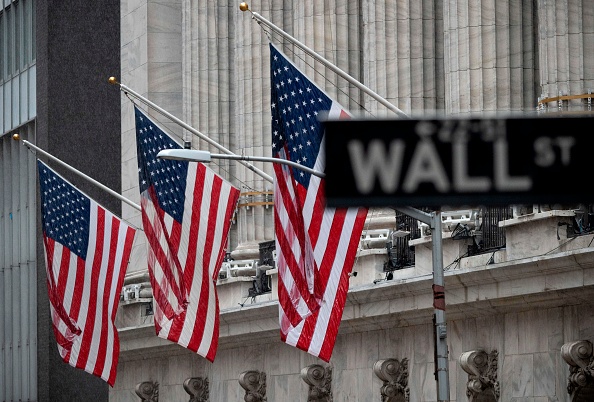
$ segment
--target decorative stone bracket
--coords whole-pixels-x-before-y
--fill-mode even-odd
[[[309,385],[308,402],[332,402],[333,398],[332,397],[331,383],[332,377],[332,367],[328,366],[324,367],[318,364],[313,364],[302,369],[300,374],[303,381]]]
[[[239,382],[241,386],[246,392],[244,399],[245,402],[263,402],[267,401],[266,394],[266,374],[263,372],[252,370],[242,372],[239,377]]]
[[[408,386],[408,378],[409,374],[408,367],[408,359],[404,358],[400,362],[396,359],[391,358],[389,359],[378,360],[374,365],[373,370],[375,375],[383,381],[383,384],[380,391],[381,393],[381,402],[408,402],[410,397],[410,392]]]
[[[158,402],[159,398],[159,386],[158,382],[154,381],[146,381],[140,383],[136,385],[135,392],[141,399],[142,402]]]
[[[481,401],[498,401],[500,394],[499,383],[497,378],[498,360],[498,353],[495,349],[490,354],[481,349],[463,352],[459,359],[460,365],[468,374],[468,379],[466,395],[468,396],[470,402]]]
[[[594,397],[594,362],[593,343],[587,340],[575,341],[564,344],[561,349],[561,354],[563,358],[569,366],[570,372],[567,389],[571,397],[573,402],[582,401],[587,401]]]
[[[183,384],[184,389],[191,397],[189,402],[209,402],[209,383],[208,378],[200,377],[192,377],[185,380]]]

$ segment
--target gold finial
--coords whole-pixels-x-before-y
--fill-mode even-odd
[[[21,139],[19,134],[18,133],[14,133],[12,137],[14,139],[12,140],[19,141]]]
[[[118,83],[117,79],[113,76],[109,77],[108,81],[110,84],[114,84],[114,85],[118,84]]]
[[[241,11],[243,11],[244,12],[249,10],[249,6],[248,6],[247,2],[241,2],[239,7]]]

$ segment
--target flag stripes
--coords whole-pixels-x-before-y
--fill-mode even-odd
[[[40,181],[42,200],[43,237],[50,310],[54,332],[58,345],[58,350],[63,360],[71,365],[104,379],[110,386],[114,386],[119,353],[119,341],[115,321],[120,293],[135,234],[135,230],[122,222],[112,214],[77,190],[44,164],[39,161]],[[57,226],[63,227],[71,233],[88,232],[87,249],[74,252],[55,238],[62,236],[62,242],[72,244]],[[73,199],[88,203],[88,210],[74,206]]]
[[[214,361],[218,344],[219,328],[219,306],[215,284],[223,261],[231,219],[239,198],[239,190],[224,180],[203,164],[156,159],[156,154],[163,149],[181,148],[178,144],[137,108],[135,108],[143,227],[149,244],[148,265],[156,305],[155,312],[155,328],[158,336],[176,343],[195,352],[209,360]]]
[[[348,287],[349,274],[353,266],[367,212],[366,208],[334,209],[325,208],[323,179],[300,170],[277,164],[274,168],[275,176],[275,228],[279,282],[278,287],[281,340],[328,362],[332,353],[345,304]],[[324,155],[323,128],[318,118],[319,112],[327,112],[329,117],[344,118],[350,115],[312,82],[274,46],[270,44],[271,55],[272,101],[272,152],[274,157],[290,160],[322,172],[325,166]]]

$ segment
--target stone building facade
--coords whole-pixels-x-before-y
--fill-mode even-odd
[[[370,211],[336,344],[330,364],[280,342],[276,296],[276,269],[259,254],[274,240],[271,185],[237,163],[218,163],[214,168],[240,188],[242,195],[230,237],[230,262],[224,266],[218,284],[221,313],[220,346],[214,364],[155,335],[144,238],[137,238],[117,319],[122,344],[117,381],[109,393],[110,401],[160,400],[343,401],[437,401],[433,353],[431,235],[424,231],[405,240],[415,253],[414,264],[386,270],[390,256],[385,245],[400,229],[393,209]],[[463,1],[430,0],[326,1],[265,0],[249,6],[410,115],[437,113],[452,116],[486,113],[590,112],[594,77],[594,4],[588,0],[547,1],[543,0]],[[591,206],[509,206],[513,213],[491,223],[503,236],[498,248],[469,253],[487,216],[469,206],[470,215],[448,215],[473,226],[469,237],[453,238],[451,229],[443,232],[450,397],[451,401],[484,400],[540,402],[588,400],[593,388],[594,294],[594,252],[590,221]],[[353,113],[368,116],[392,116],[384,107],[282,38],[263,28],[233,2],[122,0],[121,5],[121,70],[120,81],[237,154],[271,156],[268,41],[276,43],[319,85]],[[139,202],[132,100],[122,95],[122,195]],[[218,150],[149,108],[148,112],[167,130],[200,149]],[[122,204],[123,217],[140,226],[139,212]],[[253,276],[265,271],[268,291],[257,291]],[[272,175],[270,165],[254,163],[258,167]]]

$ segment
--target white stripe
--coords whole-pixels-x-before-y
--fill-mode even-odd
[[[60,261],[61,261],[63,250],[63,246],[55,241],[54,243],[54,250],[52,258],[52,266],[48,268],[47,265],[47,251],[44,244],[44,251],[46,258],[46,273],[49,277],[50,274],[57,286],[57,279],[54,272],[59,272]],[[64,335],[68,334],[67,333],[67,325],[62,320],[57,313],[53,305],[50,300],[50,305],[51,311],[52,321],[58,332]]]
[[[187,348],[194,330],[196,315],[201,294],[203,254],[200,250],[196,249],[196,259],[194,267],[187,267],[187,269],[194,269],[193,279],[189,289],[187,312],[182,330],[178,343]],[[208,203],[204,197],[211,193],[204,188],[202,190],[202,202],[199,207],[199,221],[193,220],[191,215],[184,216],[184,226],[188,226],[188,237],[190,225],[197,225],[198,229],[196,244],[191,245],[196,248],[204,245],[206,233],[208,230]],[[187,183],[192,183],[193,187],[197,177],[195,170],[193,176],[188,175]],[[204,185],[208,183],[210,173],[207,169],[204,181]],[[186,193],[186,200],[193,201],[193,194]],[[192,207],[190,204],[188,213]]]
[[[195,188],[195,184],[197,173],[197,163],[188,163],[188,167],[186,179],[185,197],[184,204],[184,213],[181,221],[182,223],[181,228],[180,243],[178,247],[178,256],[181,266],[184,271],[187,263],[187,258],[189,251],[189,238],[191,226],[191,219],[193,200]]]
[[[81,336],[76,337],[72,347],[69,362],[71,365],[76,366],[78,361],[83,335],[85,332],[86,319],[88,314],[88,310],[90,298],[92,268],[95,256],[97,225],[97,220],[96,209],[93,208],[94,203],[91,202],[89,229],[89,238],[87,252],[87,257],[85,262],[83,283],[77,283],[76,286],[82,286],[83,291],[81,297],[81,304],[80,311],[77,322],[79,327],[82,331]]]
[[[126,244],[126,237],[128,226],[121,221],[117,235],[117,246],[115,256],[112,279],[110,285],[109,301],[107,315],[108,319],[107,324],[107,345],[105,361],[101,377],[108,381],[114,358],[114,351],[116,332],[115,326],[111,319],[114,308],[117,308],[117,302],[113,302],[118,300],[120,291],[118,282],[121,272],[126,270],[128,261],[123,261],[123,255]],[[106,217],[111,221],[113,215],[106,211]]]
[[[302,247],[299,243],[294,231],[293,223],[289,218],[283,199],[284,194],[277,189],[275,192],[275,208],[278,208],[278,217],[282,226],[282,231],[291,246],[291,256],[284,256],[282,248],[278,247],[279,253],[279,258],[278,262],[279,270],[279,278],[284,285],[288,296],[298,314],[304,318],[308,317],[311,313],[309,307],[301,295],[297,288],[296,282],[290,269],[288,269],[287,262],[288,257],[292,257],[297,260],[298,265],[304,264]],[[283,170],[283,178],[287,183],[290,192],[293,198],[288,200],[293,204],[294,198],[293,189],[291,179],[286,170]],[[298,340],[303,324],[300,324],[297,330],[291,329],[287,334],[288,338],[294,338]],[[295,290],[297,294],[297,300],[291,296]],[[283,323],[283,317],[279,317],[279,321],[282,326]],[[306,239],[310,238],[306,233]]]
[[[231,186],[224,180],[221,184],[220,195],[217,201],[216,218],[216,228],[208,228],[209,234],[212,230],[214,237],[210,238],[213,243],[213,248],[208,265],[209,269],[208,278],[209,294],[207,315],[205,325],[203,337],[197,353],[204,356],[208,354],[213,340],[216,321],[216,313],[217,297],[213,278],[216,270],[220,268],[217,266],[217,260],[224,243],[223,230],[226,224],[226,212],[230,194]],[[208,184],[212,185],[214,179],[209,176]]]
[[[297,327],[292,328],[286,336],[286,343],[292,346],[296,346],[298,342],[302,332],[305,322],[305,320],[301,320]]]
[[[352,230],[356,220],[356,213],[352,213],[353,209],[350,209],[345,218],[343,230],[341,233],[337,251],[337,256],[334,260],[326,289],[323,297],[324,301],[320,308],[309,348],[309,352],[317,356],[322,348],[327,330],[333,310],[337,291],[339,286],[347,250],[350,242]]]
[[[108,267],[109,269],[109,260],[111,237],[111,219],[105,219],[104,222],[103,245],[101,263],[98,268],[99,269],[96,293],[96,308],[94,314],[94,324],[89,353],[86,366],[86,371],[93,372],[98,358],[103,328],[102,323],[104,296]],[[97,216],[97,205],[91,200],[91,215]],[[95,234],[97,229],[92,229]],[[104,216],[107,218],[107,212]]]
[[[163,250],[166,256],[170,256],[170,253],[163,230],[158,222],[158,217],[155,207],[150,199],[148,199],[147,194],[143,193],[141,200],[142,208],[147,217],[147,219],[154,232],[157,239],[157,245],[153,245],[148,247],[149,260],[153,261],[152,269],[154,279],[159,285],[173,311],[178,312],[182,311],[175,296],[172,292],[170,284],[166,282],[164,270],[156,257],[154,250],[155,246]],[[158,336],[167,339],[170,327],[172,322],[166,317],[164,313],[166,306],[159,305],[159,300],[155,299],[155,307],[156,309],[154,318],[161,328]]]
[[[74,291],[68,291],[76,288],[76,283],[77,263],[78,257],[75,253],[71,253],[66,286],[65,288],[66,290],[64,296],[63,305],[65,310],[70,314],[72,306]],[[60,258],[57,265],[60,266],[61,255],[63,251],[64,247],[60,244],[56,242],[55,245],[55,250],[59,245],[60,251]],[[56,286],[57,284],[57,277],[56,280]]]

